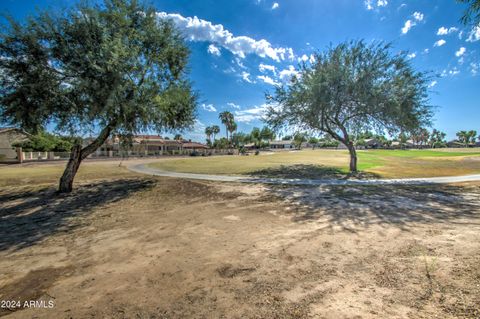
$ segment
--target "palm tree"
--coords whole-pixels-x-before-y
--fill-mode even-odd
[[[467,132],[469,139],[469,144],[472,143],[474,144],[475,142],[475,140],[477,136],[477,131],[473,130],[471,130]]]
[[[469,141],[469,133],[466,131],[460,131],[456,133],[456,137],[457,136],[459,141],[462,142],[467,148]]]
[[[226,137],[228,141],[228,135],[229,129],[232,124],[234,121],[234,117],[232,113],[228,111],[224,111],[219,114],[219,118],[221,121],[223,125],[224,123],[226,130]]]
[[[213,137],[213,141],[215,141],[216,135],[217,134],[220,132],[220,127],[218,125],[215,125],[211,126]]]
[[[207,137],[207,139],[210,143],[211,145],[211,137],[213,133],[213,127],[212,127],[209,126],[205,128],[205,133]]]
[[[231,138],[233,144],[233,133],[237,130],[237,126],[238,127],[236,122],[232,121],[230,124],[228,129],[231,135]]]
[[[174,136],[174,140],[179,141],[183,139],[181,134],[177,134]]]

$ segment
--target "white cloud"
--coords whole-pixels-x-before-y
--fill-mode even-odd
[[[274,74],[276,75],[276,70],[275,66],[271,65],[267,65],[267,64],[260,63],[259,68],[260,72],[264,73],[266,70],[270,71]]]
[[[480,67],[480,63],[472,63],[474,62],[470,63],[470,70],[472,75],[475,76],[478,74]]]
[[[302,56],[298,58],[298,62],[305,62],[309,60],[309,57],[305,54],[302,55]]]
[[[416,57],[416,53],[414,52],[409,54],[408,53],[407,58],[412,59]]]
[[[280,84],[273,79],[268,76],[260,75],[256,77],[264,82],[264,83],[272,85],[278,85]]]
[[[210,22],[196,17],[184,17],[179,14],[171,14],[164,12],[158,12],[156,16],[160,19],[171,19],[190,41],[207,41],[222,47],[230,51],[241,58],[245,58],[247,54],[255,54],[263,58],[267,57],[279,62],[287,57],[290,59],[294,56],[292,48],[273,47],[266,39],[256,40],[246,36],[235,36],[229,31],[224,29],[223,25]]]
[[[423,54],[428,54],[429,52],[429,48],[427,48],[423,50]]]
[[[273,4],[271,9],[274,10],[278,8],[279,8],[279,4],[276,2],[274,3]]]
[[[425,18],[424,17],[423,13],[419,12],[414,12],[413,16],[416,21],[421,21]]]
[[[404,25],[404,26],[401,30],[402,34],[404,34],[408,33],[411,28],[416,25],[415,22],[410,21],[412,20],[407,20]]]
[[[201,105],[204,110],[210,112],[217,112],[217,109],[211,104],[205,105],[207,104],[203,104]]]
[[[457,57],[461,57],[466,51],[466,48],[464,47],[460,47],[458,51],[457,50],[455,54]]]
[[[380,7],[386,7],[388,4],[388,0],[377,0],[376,2],[373,0],[365,0],[364,3],[365,6],[367,10],[371,10],[375,9],[375,6],[379,8]]]
[[[255,83],[255,81],[252,81],[250,78],[250,73],[243,71],[241,75],[244,81],[248,82],[249,83]]]
[[[447,35],[458,31],[458,28],[454,27],[447,28],[442,26],[442,27],[439,28],[437,32],[437,35],[441,36],[442,35]]]
[[[465,41],[470,42],[475,42],[480,40],[480,24],[479,24],[473,28],[469,34],[467,40]]]
[[[441,39],[439,40],[434,43],[434,47],[438,47],[442,46],[447,42],[443,39]]]
[[[265,112],[267,109],[267,104],[261,104],[263,105],[253,107],[248,109],[239,111],[235,111],[235,119],[238,123],[239,122],[249,123],[255,120],[260,120],[264,116]]]
[[[429,88],[433,88],[437,83],[436,79],[435,81],[434,79],[428,86]]]
[[[236,104],[232,102],[228,102],[227,105],[233,108],[238,110],[241,109],[240,105]]]
[[[208,53],[218,56],[222,55],[221,54],[220,49],[213,44],[210,44],[207,49]]]
[[[455,66],[453,69],[449,70],[444,69],[441,74],[441,77],[452,76],[458,75],[460,72]]]
[[[280,80],[284,81],[286,80],[290,80],[292,76],[298,76],[298,72],[299,71],[295,70],[295,67],[291,65],[287,68],[289,69],[285,69],[279,72],[279,76]]]

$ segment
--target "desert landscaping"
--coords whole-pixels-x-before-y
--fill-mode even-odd
[[[54,300],[56,318],[307,318],[406,318],[474,318],[480,316],[480,259],[480,183],[419,186],[331,186],[311,187],[210,182],[144,176],[128,171],[126,162],[87,162],[80,170],[75,192],[57,197],[51,185],[62,171],[59,164],[30,164],[13,175],[7,174],[11,167],[0,167],[1,198],[0,297],[15,300]],[[52,309],[1,309],[0,315],[9,318],[52,318]]]

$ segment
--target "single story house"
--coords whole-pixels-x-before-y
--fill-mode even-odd
[[[270,143],[269,144],[271,149],[292,149],[294,148],[293,141],[291,140],[278,140],[276,141],[270,141]]]
[[[7,159],[13,159],[17,158],[17,154],[15,148],[12,144],[23,142],[29,139],[30,136],[31,135],[20,129],[11,127],[0,128],[0,160]]]
[[[208,146],[197,142],[187,141],[182,141],[182,148],[185,150],[189,150],[196,151],[208,149]]]

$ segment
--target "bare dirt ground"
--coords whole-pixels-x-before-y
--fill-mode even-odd
[[[74,194],[57,196],[52,188],[43,186],[11,186],[0,189],[0,300],[35,300],[54,301],[53,309],[0,309],[0,316],[7,318],[436,318],[480,318],[480,184],[429,186],[291,187],[234,184],[162,178],[146,178],[133,175],[119,178],[80,182]]]

